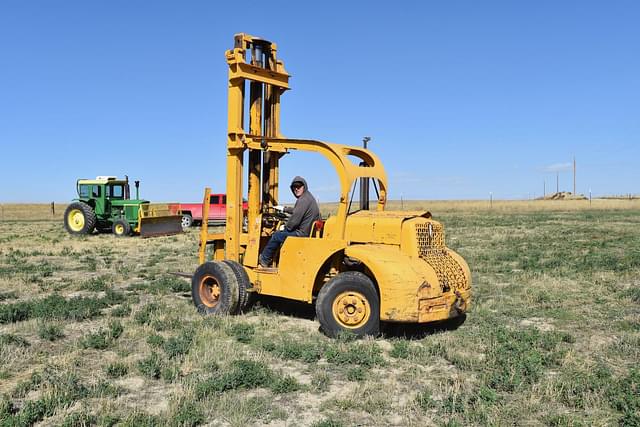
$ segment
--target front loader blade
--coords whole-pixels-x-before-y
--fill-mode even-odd
[[[163,236],[168,235],[178,234],[183,232],[182,223],[182,215],[173,215],[171,216],[145,217],[140,219],[140,236],[144,238],[147,237]]]

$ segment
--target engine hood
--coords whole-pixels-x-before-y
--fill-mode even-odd
[[[345,234],[344,240],[354,243],[373,243],[399,245],[401,244],[401,235],[402,225],[405,221],[416,218],[431,218],[431,213],[427,211],[359,211],[348,216],[346,221]]]

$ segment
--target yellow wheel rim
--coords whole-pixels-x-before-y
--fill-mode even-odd
[[[115,229],[116,234],[120,235],[124,234],[124,226],[121,224],[116,224]]]
[[[218,304],[220,297],[220,285],[214,277],[210,276],[206,276],[200,281],[199,286],[199,292],[200,298],[203,304],[210,308],[214,307]]]
[[[84,227],[85,223],[85,217],[83,212],[79,209],[73,209],[68,213],[67,220],[70,229],[77,232],[81,231]]]
[[[351,291],[347,291],[338,295],[334,301],[332,307],[333,318],[343,327],[351,329],[359,328],[367,323],[371,315],[371,307],[367,298],[362,293]]]

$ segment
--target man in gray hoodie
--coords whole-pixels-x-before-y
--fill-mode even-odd
[[[288,236],[300,236],[309,237],[314,222],[320,219],[319,207],[313,195],[309,192],[306,180],[300,176],[296,176],[292,181],[290,188],[292,192],[297,199],[293,208],[288,207],[284,208],[277,206],[274,208],[292,214],[285,225],[285,230],[274,232],[259,258],[259,264],[263,267],[269,267],[273,260],[273,256]]]

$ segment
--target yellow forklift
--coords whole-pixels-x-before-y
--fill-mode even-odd
[[[388,190],[386,173],[379,158],[369,149],[314,140],[285,138],[280,132],[280,98],[289,87],[289,76],[277,54],[277,44],[246,34],[236,34],[233,48],[225,53],[229,68],[227,164],[227,217],[225,233],[210,233],[206,221],[202,224],[199,248],[199,266],[192,277],[192,298],[199,311],[209,314],[234,314],[242,312],[254,294],[274,296],[314,304],[321,329],[330,337],[346,330],[358,336],[378,334],[380,322],[424,323],[459,318],[468,310],[471,296],[471,273],[463,258],[445,246],[444,227],[426,211],[385,211]],[[283,219],[274,208],[279,202],[279,164],[283,156],[296,151],[313,152],[325,157],[335,169],[341,187],[337,213],[316,224],[309,237],[287,237],[272,268],[259,266],[258,256]],[[357,183],[361,189],[360,205],[363,209],[351,212],[350,195],[356,192]],[[243,179],[246,173],[248,181],[248,219],[243,218]],[[377,192],[376,210],[367,210],[368,187]],[[210,190],[205,189],[205,202]]]

